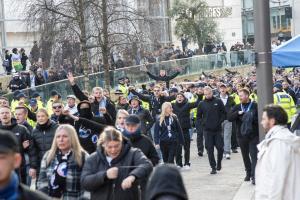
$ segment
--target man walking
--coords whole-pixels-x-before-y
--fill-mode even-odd
[[[250,94],[249,90],[245,89],[240,89],[239,92],[240,103],[233,107],[228,116],[230,121],[235,121],[238,140],[240,146],[244,164],[246,171],[246,176],[244,181],[249,181],[252,177],[252,183],[255,184],[255,169],[257,158],[257,149],[256,145],[257,145],[259,141],[258,132],[258,118],[257,103],[250,100]]]
[[[259,151],[256,169],[256,178],[255,199],[263,200],[286,199],[293,200],[300,199],[300,170],[299,172],[300,164],[300,138],[291,133],[286,126],[288,122],[288,116],[284,109],[277,105],[269,105],[264,108],[264,110],[261,123],[266,132],[267,132],[265,138],[258,146]]]
[[[210,165],[212,169],[211,174],[216,174],[217,172],[216,170],[220,171],[222,167],[221,163],[223,156],[224,146],[222,134],[222,124],[225,119],[226,115],[225,106],[224,108],[223,102],[219,99],[213,96],[212,88],[206,86],[204,89],[205,100],[201,102],[198,106],[197,111],[197,123],[201,123],[202,128],[203,126],[203,131],[205,139],[205,147],[207,151]],[[216,147],[218,152],[217,157],[217,164],[214,156],[214,147]]]

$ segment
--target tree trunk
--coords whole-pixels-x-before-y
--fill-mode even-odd
[[[102,23],[103,31],[102,33],[103,37],[102,54],[104,69],[105,88],[109,90],[110,90],[110,74],[109,69],[110,71],[109,62],[109,55],[110,51],[109,50],[108,31],[108,25],[107,6],[107,0],[102,0],[102,18],[103,16]]]
[[[83,66],[84,76],[84,86],[87,91],[89,88],[89,80],[88,76],[89,72],[88,63],[88,54],[86,34],[85,21],[85,17],[84,15],[85,9],[83,0],[80,0],[78,1],[79,5],[79,26],[81,34],[80,36],[80,40],[82,55],[81,62],[81,66]]]
[[[202,43],[198,43],[198,50],[197,54],[199,55],[203,54],[202,47],[203,49],[203,44]]]

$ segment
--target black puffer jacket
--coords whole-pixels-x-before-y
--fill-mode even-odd
[[[91,192],[91,200],[131,200],[139,200],[139,193],[137,184],[135,182],[131,188],[124,191],[121,187],[121,184],[124,179],[131,175],[135,176],[138,180],[142,179],[150,174],[152,170],[152,164],[140,150],[135,148],[132,148],[126,139],[124,139],[123,146],[120,155],[116,158],[111,161],[111,166],[107,163],[105,151],[101,148],[100,148],[87,159],[83,168],[81,179],[82,187],[86,190]],[[119,167],[118,176],[115,180],[109,180],[106,175],[106,170],[112,167]],[[137,166],[130,168],[128,166]],[[122,168],[123,165],[126,168]]]
[[[160,197],[174,197],[171,199],[181,200],[188,200],[188,196],[184,185],[183,180],[177,168],[173,166],[163,165],[155,168],[155,169],[149,180],[147,187],[146,196],[146,200],[155,200]],[[166,199],[170,199],[171,198],[164,198]]]
[[[42,126],[38,124],[37,124],[36,128],[32,131],[32,143],[30,146],[29,157],[30,155],[30,167],[34,169],[39,169],[40,165],[40,163],[46,151],[48,151],[51,147],[55,132],[58,126],[59,125],[54,122],[50,120],[49,120],[47,124]]]

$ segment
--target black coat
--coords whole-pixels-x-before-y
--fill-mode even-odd
[[[148,135],[148,131],[150,130],[154,123],[154,120],[152,116],[149,111],[150,110],[145,109],[141,107],[140,106],[136,113],[134,113],[132,108],[131,107],[128,111],[129,114],[136,114],[140,120],[141,122],[141,133],[147,135]]]
[[[233,97],[229,95],[228,94],[228,98],[226,104],[224,105],[225,107],[226,115],[226,119],[228,119],[228,115],[233,107],[235,106],[235,102]],[[220,96],[219,97],[220,99]]]
[[[40,163],[46,151],[48,151],[51,147],[58,124],[50,120],[49,121],[46,127],[41,127],[38,123],[36,127],[32,132],[32,142],[30,146],[29,152],[30,162],[30,167],[34,169],[39,169],[40,165]]]
[[[250,111],[253,112],[254,116],[252,127],[253,127],[253,132],[247,136],[243,136],[241,133],[242,117],[244,116],[237,113],[240,111],[242,111],[241,104],[238,104],[232,108],[228,116],[229,121],[237,123],[236,124],[236,129],[237,137],[240,138],[245,138],[251,139],[259,136],[259,131],[258,116],[257,103],[253,101]],[[248,107],[250,103],[250,102],[246,104],[242,104],[243,106]]]
[[[138,134],[140,135],[133,135],[129,138],[131,143],[132,147],[140,149],[148,159],[152,162],[153,166],[157,165],[159,162],[159,157],[152,141],[146,136],[142,134]]]
[[[180,74],[180,72],[176,72],[173,74],[169,76],[165,75],[167,76],[156,76],[152,74],[149,72],[147,72],[148,76],[152,79],[156,80],[157,81],[162,81],[166,82],[166,86],[169,90],[170,81]]]
[[[29,130],[24,126],[22,125],[17,124],[16,120],[14,119],[12,119],[12,122],[10,126],[4,126],[0,121],[0,129],[5,130],[11,131],[11,132],[15,134],[15,135],[18,140],[20,152],[21,153],[23,158],[24,158],[24,153],[25,149],[23,147],[23,142],[28,140],[31,141],[31,138]]]
[[[216,97],[212,97],[212,99],[206,99],[199,104],[197,110],[197,123],[200,123],[203,128],[203,130],[211,132],[220,131],[222,130],[222,124],[223,122],[226,118],[226,113],[225,108],[222,101]]]
[[[27,87],[25,82],[19,78],[18,79],[14,79],[14,77],[9,83],[8,88],[12,90],[12,92],[16,91],[17,90],[21,90],[26,88]]]
[[[198,96],[198,100],[195,102],[191,103],[190,104],[186,98],[184,101],[185,102],[179,103],[178,102],[172,103],[173,112],[177,115],[177,116],[179,120],[181,128],[184,129],[190,129],[191,127],[190,113],[191,109],[196,108],[198,105],[201,99]]]
[[[138,200],[139,193],[137,184],[135,182],[131,188],[125,191],[121,188],[121,184],[124,179],[131,175],[135,176],[138,181],[146,177],[151,173],[152,169],[152,164],[140,150],[135,148],[132,148],[126,139],[124,140],[121,152],[119,156],[111,161],[111,166],[107,163],[105,151],[101,148],[100,148],[87,159],[83,168],[81,178],[82,188],[90,192],[91,192],[91,200],[131,200]],[[119,167],[118,176],[115,180],[110,180],[107,178],[106,171],[112,167]],[[128,166],[137,166],[130,168]]]
[[[170,102],[174,100],[175,100],[176,97],[174,96],[159,96],[157,99],[153,94],[147,95],[148,94],[143,94],[139,93],[134,90],[131,90],[130,92],[135,95],[137,95],[140,99],[149,103],[150,104],[149,107],[151,108],[149,108],[154,119],[157,117],[155,116],[161,113],[161,108],[163,103],[166,102]]]
[[[114,103],[109,99],[107,97],[106,105],[106,109],[108,113],[112,118],[115,123],[116,117],[116,111]],[[72,86],[72,88],[73,92],[77,98],[81,101],[88,100],[88,97],[82,92],[78,86],[76,84]],[[92,108],[92,112],[96,115],[99,111],[99,103],[95,98],[95,101],[91,104]]]

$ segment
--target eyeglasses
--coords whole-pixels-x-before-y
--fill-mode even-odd
[[[161,90],[154,90],[154,92],[159,92]]]
[[[53,109],[61,109],[63,107],[61,106],[53,106]]]

